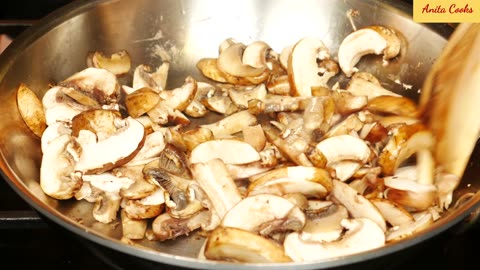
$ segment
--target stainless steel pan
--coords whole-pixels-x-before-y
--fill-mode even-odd
[[[46,218],[81,237],[123,253],[160,263],[187,267],[215,269],[317,269],[350,264],[376,258],[414,246],[445,231],[465,219],[480,206],[480,193],[476,195],[443,218],[427,230],[414,237],[364,253],[321,262],[274,265],[241,265],[198,260],[196,256],[202,242],[201,238],[194,236],[166,243],[144,241],[134,246],[124,244],[120,240],[120,226],[100,224],[92,220],[90,204],[76,201],[58,201],[45,196],[38,184],[41,152],[38,141],[24,125],[16,107],[15,90],[20,82],[24,82],[42,96],[49,84],[58,82],[73,73],[85,68],[85,57],[89,51],[98,50],[113,52],[123,49],[128,50],[134,62],[133,66],[142,63],[157,65],[162,61],[156,53],[157,45],[175,53],[168,84],[172,86],[180,85],[187,74],[203,80],[195,65],[196,61],[202,57],[216,57],[218,44],[229,36],[246,43],[256,40],[264,40],[277,51],[305,36],[319,37],[335,54],[341,40],[352,31],[352,24],[346,15],[348,10],[355,9],[359,15],[352,18],[357,28],[373,24],[382,24],[398,29],[404,36],[408,45],[404,54],[385,68],[379,62],[379,58],[367,57],[361,64],[397,92],[415,98],[425,76],[433,62],[440,53],[452,29],[445,24],[423,25],[413,22],[408,6],[399,1],[347,0],[308,0],[300,1],[256,0],[232,1],[210,0],[105,0],[101,1],[77,1],[48,16],[19,36],[0,58],[0,151],[1,155],[0,164],[5,178],[18,194]],[[467,169],[462,185],[455,194],[456,198],[466,192],[475,192],[480,185],[479,167],[471,164]],[[407,90],[393,81],[397,79],[412,86],[412,90]],[[472,161],[478,163],[478,154],[476,150]],[[123,79],[128,83],[132,74]]]

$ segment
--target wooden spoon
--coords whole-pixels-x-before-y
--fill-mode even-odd
[[[437,141],[434,151],[435,159],[444,170],[461,178],[463,174],[480,134],[480,24],[463,23],[458,25],[445,46],[441,54],[432,67],[424,83],[419,103],[422,117],[425,122],[432,131]]]

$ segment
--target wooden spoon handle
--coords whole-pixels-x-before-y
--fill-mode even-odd
[[[480,24],[463,23],[458,25],[441,54],[432,67],[423,85],[420,101],[421,116],[433,133],[437,141],[434,151],[436,160],[445,171],[462,177],[467,164],[480,134]]]

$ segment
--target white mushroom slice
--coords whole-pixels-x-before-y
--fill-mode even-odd
[[[256,124],[258,125],[244,127],[242,130],[242,134],[243,140],[251,145],[258,151],[262,151],[265,147],[267,141],[263,130],[260,124]]]
[[[247,109],[249,100],[256,99],[262,100],[266,98],[267,94],[267,92],[265,84],[260,84],[251,89],[243,89],[241,90],[232,88],[228,90],[228,94],[232,102],[240,109]]]
[[[206,162],[206,161],[214,159],[221,159],[224,163],[231,164],[245,164],[261,160],[258,151],[249,144],[245,142],[235,139],[217,139],[204,142],[198,145],[191,151],[190,156],[190,163]]]
[[[241,196],[233,179],[231,178],[225,165],[220,159],[214,159],[201,163],[192,163],[191,168],[193,178],[199,183],[200,187],[204,190],[216,212],[220,218],[223,218],[230,209],[241,200]]]
[[[105,105],[103,104],[117,103],[120,98],[120,86],[115,75],[108,70],[96,68],[87,68],[72,75],[63,81],[59,83],[59,85],[67,88],[72,88],[76,90],[92,96],[100,104]]]
[[[367,96],[368,100],[372,99],[379,96],[395,96],[400,97],[401,95],[387,89],[378,84],[372,82],[360,77],[353,76],[351,80],[348,83],[346,90],[356,96]]]
[[[287,236],[284,242],[285,253],[296,262],[331,259],[359,253],[381,247],[385,244],[385,235],[383,230],[374,222],[366,218],[360,218],[356,219],[345,219],[341,221],[341,225],[347,229],[347,231],[340,240],[325,243],[317,242],[303,241],[298,233],[292,233]]]
[[[316,217],[316,216],[325,212],[333,205],[333,201],[323,200],[314,199],[310,199],[306,201],[306,205],[302,208],[304,210],[308,217]],[[306,197],[301,194],[298,194],[303,196],[303,198],[307,199]],[[284,197],[287,196],[286,194]]]
[[[154,108],[147,112],[147,114],[154,123],[160,125],[172,124],[173,125],[186,125],[190,124],[190,120],[180,111],[172,108],[165,103],[161,99]]]
[[[144,238],[146,230],[147,230],[147,220],[143,219],[132,219],[128,217],[124,210],[121,210],[121,218],[122,232],[122,236],[129,239],[140,240]]]
[[[101,68],[105,69],[118,76],[128,73],[131,67],[131,60],[130,56],[126,50],[122,50],[107,56],[102,52],[96,51],[88,55],[87,62],[90,67]]]
[[[337,201],[346,207],[350,214],[355,218],[367,218],[371,220],[377,224],[383,231],[386,231],[386,222],[384,218],[375,206],[367,199],[363,196],[357,193],[357,191],[345,183],[341,182],[337,180],[333,180],[333,188],[330,196],[336,201]]]
[[[195,96],[197,89],[197,83],[195,79],[191,76],[187,76],[184,83],[180,88],[176,88],[172,90],[164,90],[160,92],[160,98],[163,99],[162,102],[171,108],[181,111],[185,110],[186,108],[191,102]]]
[[[266,71],[266,67],[257,68],[243,63],[242,60],[243,54],[246,47],[243,43],[236,43],[223,50],[220,54],[218,58],[217,65],[220,70],[225,73],[238,77],[255,77],[260,75]]]
[[[281,177],[279,178],[269,179],[265,181],[256,181],[249,185],[248,190],[248,196],[252,196],[258,194],[274,194],[280,196],[285,195],[289,193],[300,193],[304,195],[308,198],[325,198],[328,193],[328,189],[317,179],[313,180],[308,180],[300,178],[292,177]]]
[[[216,95],[209,97],[205,98],[200,102],[204,105],[211,111],[219,113],[225,115],[230,115],[238,111],[239,111],[239,109],[236,105],[236,104],[232,102],[231,98],[227,95]]]
[[[325,210],[318,214],[308,217],[306,221],[305,225],[299,237],[304,241],[330,242],[333,241],[338,240],[341,236],[344,229],[342,225],[341,226],[341,221],[348,218],[348,212],[346,208],[342,205],[338,205],[332,204]]]
[[[356,161],[362,163],[366,163],[370,156],[371,151],[367,144],[361,139],[350,135],[340,135],[325,139],[316,145],[316,148],[321,151],[328,161],[327,166],[334,163],[345,160]]]
[[[282,68],[286,70],[288,70],[288,63],[291,52],[292,53],[294,46],[295,45],[291,45],[284,47],[281,51],[281,52],[279,56],[279,60]]]
[[[265,166],[259,161],[251,163],[238,165],[234,164],[225,164],[229,173],[234,180],[238,180],[245,179],[258,174],[263,173],[271,169],[271,167]]]
[[[329,165],[327,166],[335,171],[335,178],[343,182],[346,181],[352,177],[362,166],[360,162],[348,160],[342,160]]]
[[[120,189],[127,189],[136,181],[127,177],[119,177],[107,172],[99,174],[90,174],[92,175],[86,174],[82,175],[83,181],[89,182],[91,186],[108,193],[112,194],[116,194],[119,196]]]
[[[125,164],[125,166],[133,166],[147,163],[158,157],[159,155],[164,149],[166,145],[164,136],[163,132],[159,131],[154,131],[146,136],[144,144],[140,150],[137,153],[134,158]]]
[[[422,124],[414,124],[412,125],[403,125],[393,131],[393,135],[390,138],[387,144],[383,149],[378,159],[378,163],[382,168],[382,172],[386,175],[393,175],[398,167],[411,156],[421,150],[431,150],[434,145],[434,139],[432,133],[426,129],[426,127]]]
[[[231,227],[259,233],[261,235],[271,235],[272,233],[290,231],[301,231],[305,224],[305,215],[298,207],[289,201],[281,197],[270,194],[262,194],[248,197],[242,200],[227,212],[222,221],[221,225],[225,227]],[[250,222],[244,222],[247,218]]]
[[[44,95],[42,99],[42,103],[45,111],[46,122],[47,126],[53,124],[57,122],[71,122],[73,117],[86,109],[85,107],[77,106],[72,106],[66,102],[64,97],[62,97],[63,93],[60,86],[56,86],[49,89]]]
[[[147,181],[144,177],[143,172],[143,165],[138,165],[136,166],[123,166],[112,169],[111,173],[117,177],[122,178],[128,178],[134,180],[134,183],[129,186],[128,188],[120,190],[120,195],[122,198],[135,200],[143,198],[148,196],[152,194],[158,187],[155,183],[151,183]]]
[[[355,66],[359,61],[362,56],[369,54],[384,54],[384,59],[386,60],[396,57],[400,52],[400,40],[394,31],[386,27],[378,26],[372,26],[374,27],[363,28],[351,33],[346,37],[344,39],[340,45],[338,53],[339,65],[343,72],[349,77],[356,71]]]
[[[432,184],[422,184],[415,181],[393,177],[385,177],[384,182],[386,189],[384,193],[386,198],[399,204],[403,206],[412,208],[418,210],[422,210],[426,209],[430,207],[434,204],[437,197],[437,191],[436,187]]]
[[[123,165],[132,159],[142,146],[144,142],[145,134],[144,128],[142,124],[131,117],[127,117],[126,119],[119,121],[123,127],[119,129],[117,133],[102,141],[82,145],[82,153],[79,160],[75,166],[75,170],[87,173],[99,173],[107,171],[115,167]]]
[[[137,66],[134,72],[133,77],[132,88],[136,90],[136,89],[140,89],[144,87],[149,87],[160,91],[164,90],[166,85],[170,63],[165,61],[153,72],[151,71],[152,67],[145,65],[141,65]]]
[[[331,92],[335,102],[336,109],[340,114],[345,115],[349,115],[356,112],[361,110],[367,106],[368,102],[368,97],[363,95],[355,95],[350,92],[346,90],[335,90]]]
[[[238,43],[234,38],[228,38],[224,40],[220,43],[218,50],[219,55],[220,54],[226,49],[232,45]]]
[[[41,140],[41,146],[42,152],[43,154],[50,143],[52,141],[58,137],[65,134],[71,135],[72,131],[68,125],[64,122],[56,122],[46,127],[45,131],[42,133]]]
[[[389,229],[386,233],[386,241],[389,242],[397,241],[413,235],[414,234],[430,226],[434,221],[432,214],[428,211],[423,211],[414,215],[414,221],[400,226],[396,226]]]
[[[81,148],[74,138],[68,134],[64,134],[51,141],[50,143],[43,153],[40,170],[40,185],[44,193],[56,199],[62,200],[72,198],[77,190],[81,189],[82,183],[81,175],[75,172],[75,166],[81,152]]]
[[[256,185],[261,185],[273,180],[277,179],[288,178],[295,178],[301,181],[309,181],[318,183],[322,185],[329,192],[332,188],[332,181],[329,173],[325,170],[320,168],[308,166],[288,166],[286,167],[282,167],[271,170],[259,176],[252,177],[250,180],[252,183],[252,189]]]
[[[325,138],[333,137],[341,135],[345,135],[349,134],[353,131],[355,132],[359,132],[363,127],[364,126],[364,122],[360,120],[357,114],[351,114],[342,121],[329,129],[329,131],[325,134]]]
[[[145,204],[140,201],[145,199],[137,200],[131,200],[127,199],[122,201],[122,207],[128,217],[134,219],[147,219],[156,217],[162,213],[164,209],[164,203],[157,200],[158,204]],[[155,196],[154,193],[148,196]]]
[[[317,59],[322,60],[327,59],[330,57],[328,48],[324,44],[322,41],[314,38],[306,37],[297,42],[293,48],[288,60],[288,72],[291,88],[291,94],[294,96],[301,96],[308,97],[312,96],[312,87],[326,86],[329,79],[335,75],[336,73],[320,69],[317,63]],[[319,75],[320,72],[322,76]]]
[[[392,201],[385,199],[374,198],[370,200],[377,208],[383,216],[388,223],[393,226],[402,226],[410,223],[414,221],[413,216],[404,208],[398,204]]]
[[[242,63],[256,68],[263,68],[267,66],[267,62],[266,60],[269,53],[271,49],[270,45],[269,45],[263,41],[255,41],[247,46],[243,52],[242,59]]]
[[[243,110],[225,117],[218,121],[210,124],[201,125],[201,127],[210,129],[212,132],[215,138],[219,139],[220,138],[234,134],[241,131],[247,126],[257,125],[257,118],[246,110]]]
[[[228,74],[220,70],[218,66],[218,62],[216,58],[205,58],[199,60],[196,65],[203,75],[208,78],[221,83],[229,83],[235,85],[243,85],[247,86],[256,85],[266,81],[269,77],[270,72],[267,72],[267,69],[265,68],[263,73],[255,77],[239,77]]]
[[[212,231],[207,240],[204,254],[207,259],[216,260],[252,263],[273,263],[290,262],[291,260],[285,253],[282,247],[272,240],[270,240],[251,232],[235,228],[230,228],[220,227]]]

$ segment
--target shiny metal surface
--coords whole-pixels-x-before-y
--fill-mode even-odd
[[[16,107],[15,90],[20,82],[26,83],[42,97],[51,83],[55,83],[86,67],[85,57],[89,51],[102,50],[110,53],[126,48],[132,57],[134,66],[143,63],[158,65],[162,61],[157,52],[163,48],[173,55],[173,62],[168,84],[170,88],[180,85],[188,74],[199,80],[205,80],[195,68],[196,61],[203,57],[216,57],[218,44],[229,36],[246,43],[262,39],[278,51],[305,36],[320,37],[335,55],[341,40],[352,31],[352,24],[346,15],[348,10],[355,9],[360,14],[352,19],[357,28],[373,24],[387,25],[400,31],[407,42],[407,48],[402,56],[385,67],[379,57],[366,57],[361,64],[397,92],[415,98],[429,68],[441,50],[451,30],[447,25],[421,25],[413,22],[408,7],[398,1],[332,0],[279,1],[275,0],[258,1],[184,0],[107,0],[103,1],[77,1],[47,17],[18,37],[0,58],[0,114],[2,118],[0,125],[0,166],[10,185],[31,205],[49,219],[84,238],[125,253],[156,262],[192,268],[211,269],[318,269],[355,263],[393,253],[412,246],[444,231],[461,221],[480,205],[480,193],[469,201],[416,237],[364,253],[328,261],[275,265],[246,264],[242,265],[196,260],[197,253],[203,242],[201,237],[193,236],[163,243],[144,240],[133,247],[120,242],[121,233],[119,224],[107,225],[95,222],[91,216],[91,204],[77,201],[58,201],[45,196],[38,185],[41,152],[38,141],[23,123]],[[478,189],[480,182],[476,173],[480,169],[472,165],[468,170],[461,189],[456,193],[472,192]],[[411,90],[407,90],[395,80],[412,86]],[[131,79],[131,73],[122,79],[127,84]]]

